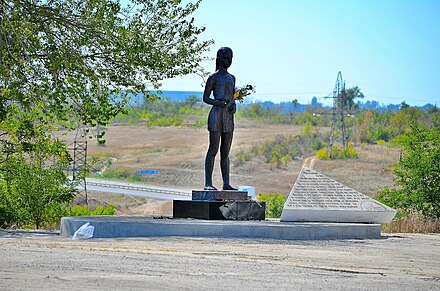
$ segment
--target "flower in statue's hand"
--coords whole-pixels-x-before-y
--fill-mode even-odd
[[[256,92],[255,86],[251,85],[246,85],[246,86],[235,88],[233,98],[234,96],[234,100],[238,100],[239,102],[243,103],[244,99],[244,97]]]

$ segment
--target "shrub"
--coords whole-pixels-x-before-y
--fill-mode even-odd
[[[284,205],[286,198],[282,195],[278,193],[272,192],[270,194],[266,194],[260,193],[258,196],[258,201],[265,202],[266,204],[266,216],[270,218],[278,218],[281,216]]]
[[[138,110],[136,109],[131,108],[127,108],[124,110],[126,111],[119,114],[115,117],[112,120],[112,124],[124,124],[133,125],[140,124],[142,120],[142,116]]]
[[[312,132],[313,127],[311,123],[310,122],[306,122],[303,128],[301,133],[305,135],[312,136],[313,134],[313,130]]]
[[[327,144],[319,139],[315,139],[312,143],[312,150],[316,150],[317,151],[327,146]]]
[[[278,151],[280,149],[276,149],[276,148],[272,150],[271,155],[271,163],[273,163],[276,167],[280,167],[281,165],[285,165],[286,160],[285,156]]]
[[[115,215],[116,213],[115,207],[111,204],[106,206],[98,206],[95,210],[91,211],[91,215]]]
[[[38,228],[57,223],[60,217],[60,210],[63,204],[70,202],[74,195],[75,191],[72,184],[68,179],[65,173],[61,170],[57,164],[47,167],[37,164],[28,163],[24,158],[10,157],[6,163],[9,171],[2,173],[2,182],[0,188],[0,209],[2,213],[0,216],[0,227],[6,227],[14,225],[23,228]]]
[[[129,170],[125,168],[109,168],[104,172],[102,176],[105,178],[110,179],[122,179],[124,180],[129,178],[133,173]]]
[[[150,126],[157,126],[161,127],[170,126],[182,126],[183,124],[183,119],[179,117],[175,116],[162,116],[164,117],[160,117],[154,120],[149,121],[148,124]]]
[[[407,214],[412,212],[419,214],[425,218],[440,218],[440,180],[439,176],[440,168],[440,131],[434,128],[429,129],[421,123],[414,122],[409,130],[404,134],[395,138],[392,143],[393,146],[397,146],[401,148],[401,152],[399,161],[391,166],[391,170],[396,177],[394,180],[394,188],[385,187],[379,191],[377,199],[390,206],[400,210]]]
[[[329,159],[329,154],[327,149],[325,148],[321,148],[323,149],[318,150],[317,154],[317,158],[320,160],[325,160]]]
[[[63,216],[89,216],[90,214],[90,212],[87,205],[74,205],[76,206],[66,207],[63,210]]]
[[[323,148],[318,151],[317,154],[318,159],[322,160],[331,159],[353,159],[358,158],[359,153],[355,150],[354,145],[351,141],[350,143],[349,141],[348,148],[340,149],[341,148],[337,145],[333,145],[330,154],[327,149],[328,148]]]
[[[199,120],[198,118],[195,124],[191,125],[191,127],[198,128],[202,128],[206,126],[207,126],[207,122],[206,118],[200,118]]]
[[[273,163],[276,167],[286,166],[290,160],[304,157],[312,154],[314,150],[319,150],[325,147],[326,143],[322,141],[322,137],[317,130],[313,133],[309,132],[311,134],[299,135],[290,134],[290,136],[278,135],[271,139],[267,139],[257,148],[253,148],[254,151],[264,155],[264,161],[267,163]]]
[[[358,153],[354,148],[354,146],[349,144],[348,148],[345,148],[341,150],[338,154],[338,157],[342,159],[354,159],[358,158]]]
[[[331,149],[330,150],[329,157],[332,159],[334,159],[338,157],[340,151],[340,147],[337,145],[332,145]]]
[[[240,146],[240,148],[237,154],[235,154],[233,158],[233,162],[234,166],[238,167],[238,166],[242,165],[246,162],[251,160],[252,158],[252,152],[245,152]]]
[[[302,154],[301,149],[298,144],[298,141],[294,135],[288,137],[281,135],[277,135],[272,139],[268,139],[264,141],[259,150],[264,156],[265,162],[269,163],[273,163],[277,167],[281,167],[279,166],[286,165],[292,159]]]
[[[359,156],[358,152],[353,148],[355,147],[349,147],[348,150],[348,154],[350,158],[356,158],[356,160]]]
[[[77,205],[63,208],[62,211],[63,216],[87,216],[108,215],[115,215],[116,211],[114,205],[111,204],[104,207],[105,206],[99,206],[95,209],[93,211],[89,210],[88,206],[86,205]]]

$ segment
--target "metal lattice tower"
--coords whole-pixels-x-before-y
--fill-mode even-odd
[[[335,134],[338,121],[338,112],[340,116],[340,123],[342,138],[342,143],[344,148],[348,147],[347,137],[344,117],[345,113],[345,82],[342,78],[342,74],[339,70],[333,93],[332,123],[330,135],[329,150],[330,154],[333,145],[335,141]]]
[[[83,140],[79,140],[77,134],[74,141],[72,151],[73,149],[73,155],[72,176],[74,181],[78,183],[78,192],[80,197],[85,196],[84,201],[80,201],[79,203],[88,205],[88,200],[87,189],[86,185],[85,172],[87,168],[87,141],[83,136]]]

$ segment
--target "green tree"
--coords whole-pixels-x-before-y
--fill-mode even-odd
[[[294,112],[296,110],[299,104],[298,100],[296,99],[295,98],[292,102],[294,108]]]
[[[440,111],[438,107],[436,106],[432,107],[428,110],[428,111],[430,119],[430,126],[433,128],[438,128],[436,129],[440,130]]]
[[[403,110],[404,110],[410,107],[410,105],[409,105],[404,101],[402,101],[401,104],[400,109]]]
[[[74,189],[65,172],[71,160],[68,152],[64,143],[47,135],[45,126],[37,125],[29,126],[37,121],[35,117],[39,111],[35,107],[34,112],[21,111],[18,106],[10,106],[11,111],[7,113],[19,118],[10,118],[3,122],[4,129],[8,131],[8,140],[3,150],[6,154],[6,158],[2,161],[0,169],[0,227],[15,225],[22,227],[34,226],[38,229],[45,223],[51,224],[60,218],[62,206],[66,203],[70,202],[74,194]]]
[[[184,102],[185,105],[191,108],[193,108],[200,104],[201,103],[201,99],[195,95],[193,94],[189,96],[188,96],[186,100]]]
[[[182,7],[180,0],[137,0],[123,7],[117,0],[8,0],[0,1],[0,49],[1,53],[0,68],[0,121],[4,120],[11,104],[20,104],[23,110],[32,107],[38,107],[46,118],[40,121],[51,122],[56,118],[60,120],[77,119],[83,125],[107,124],[110,119],[122,111],[130,95],[140,93],[149,94],[149,88],[158,88],[162,79],[198,72],[201,55],[213,41],[198,41],[198,36],[205,30],[195,26],[190,15],[199,7],[200,1]]]
[[[199,64],[212,41],[199,41],[198,37],[205,30],[195,26],[191,14],[198,8],[200,1],[182,6],[180,0],[136,0],[124,6],[117,0],[0,0],[0,183],[3,187],[0,208],[5,209],[14,197],[20,209],[30,215],[38,228],[48,214],[40,207],[68,201],[69,195],[64,195],[66,177],[60,173],[67,152],[60,150],[64,145],[50,136],[60,126],[68,126],[71,130],[81,126],[107,125],[113,117],[124,111],[124,106],[132,95],[141,93],[145,96],[151,96],[149,89],[161,87],[161,80],[200,71]],[[62,195],[59,199],[51,195],[58,192]]]
[[[415,212],[426,217],[440,218],[440,131],[434,128],[428,129],[421,123],[413,122],[406,133],[395,138],[392,145],[401,147],[400,159],[398,163],[392,164],[391,169],[395,176],[395,188],[390,188],[386,187],[379,191],[378,199],[389,205],[398,209],[406,213]]]
[[[364,98],[364,94],[361,91],[359,87],[356,86],[345,90],[345,95],[344,106],[349,110],[355,109],[357,105],[356,104],[354,101],[356,99],[362,99]]]

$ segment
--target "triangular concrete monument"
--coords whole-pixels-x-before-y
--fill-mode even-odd
[[[280,221],[325,222],[351,222],[374,223],[389,223],[396,214],[395,210],[365,195],[342,184],[316,171],[303,167],[293,187],[285,204]]]

